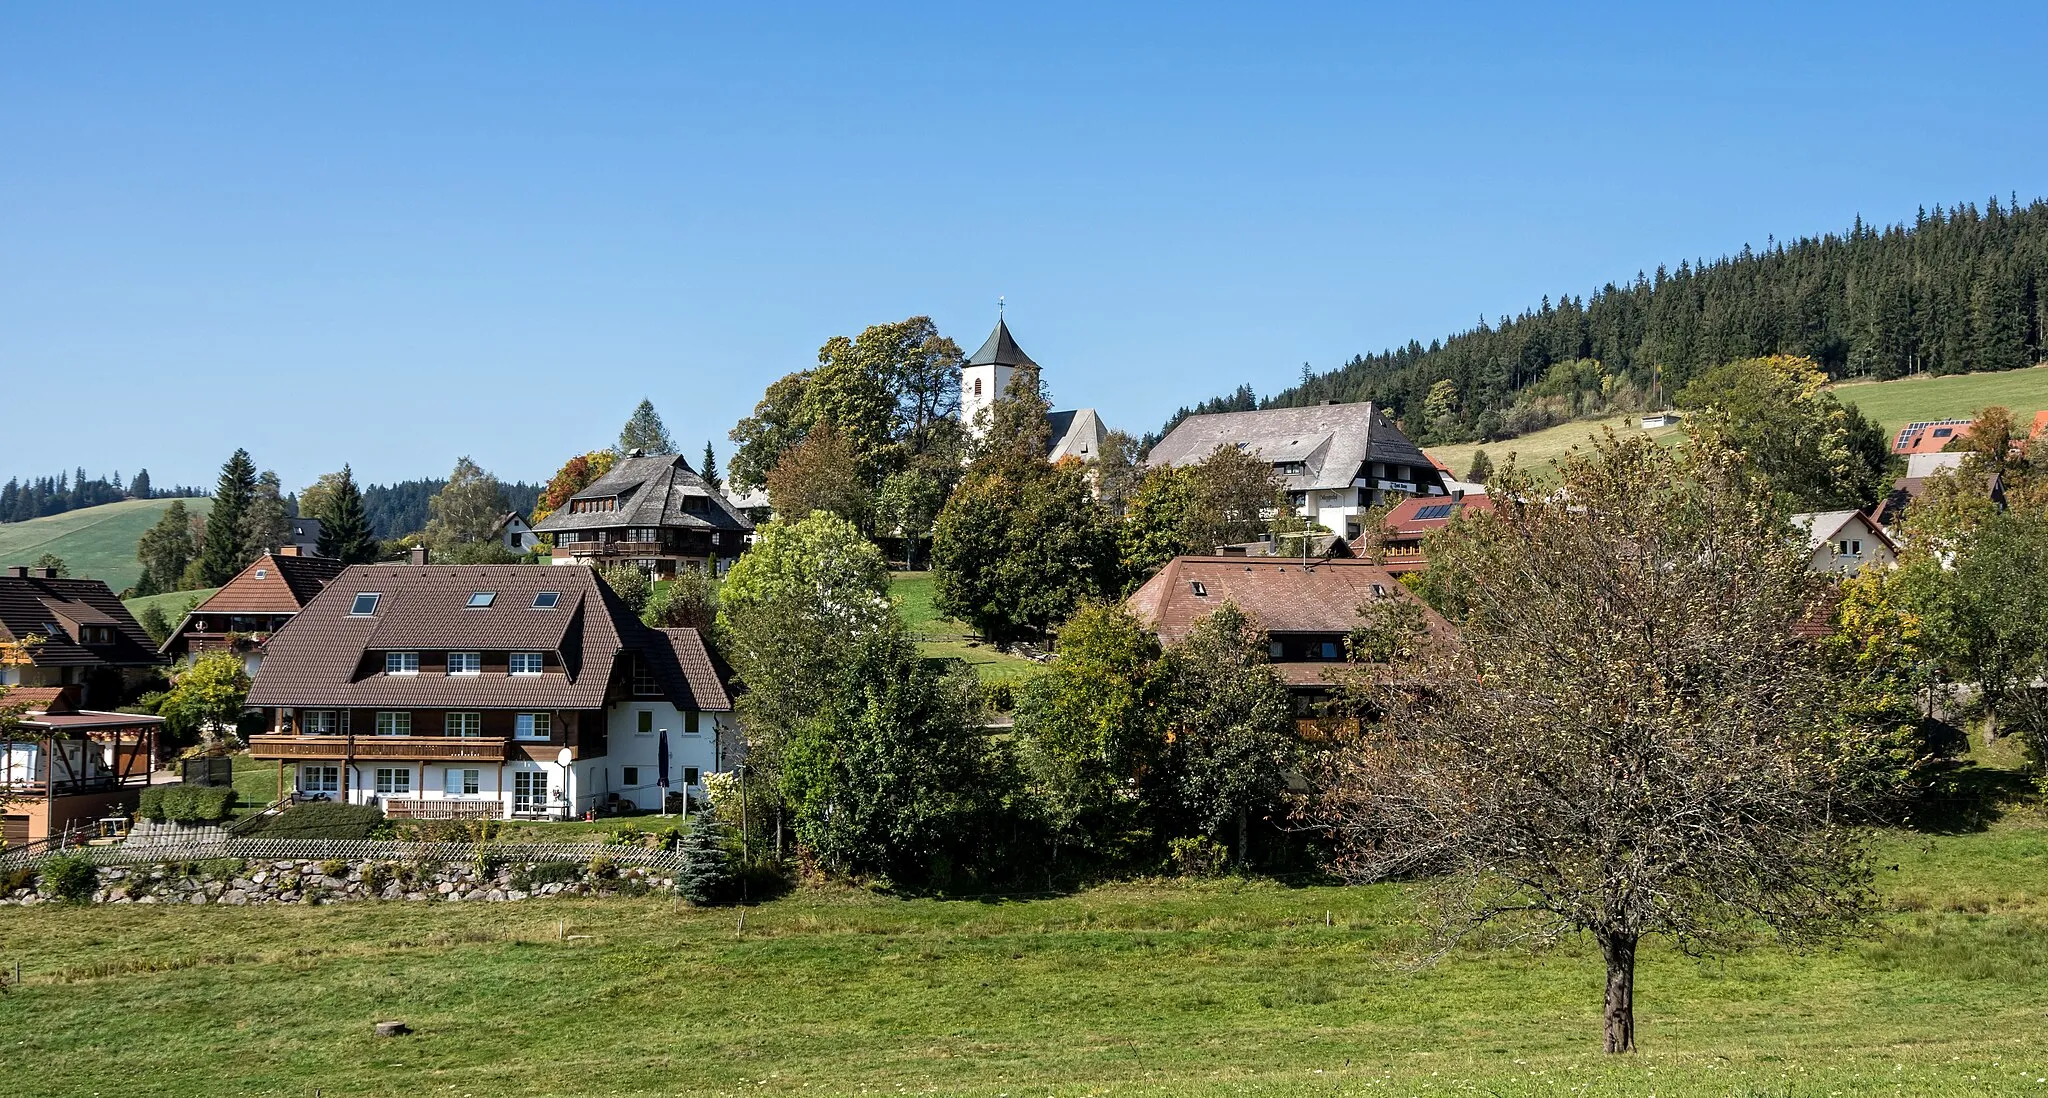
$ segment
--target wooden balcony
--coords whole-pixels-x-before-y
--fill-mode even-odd
[[[502,802],[498,799],[416,798],[384,798],[383,805],[386,816],[395,819],[447,820],[473,819],[502,819],[504,814]]]
[[[266,734],[249,737],[250,755],[258,759],[302,760],[354,758],[364,759],[453,760],[504,761],[509,757],[510,741],[494,738],[391,736],[355,736],[329,735],[296,735]]]

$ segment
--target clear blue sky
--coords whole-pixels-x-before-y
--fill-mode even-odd
[[[0,6],[0,404],[12,411],[0,475],[83,467],[206,484],[236,444],[295,487],[348,460],[369,481],[442,474],[465,452],[506,479],[546,477],[568,454],[608,443],[638,398],[651,396],[693,461],[783,373],[807,366],[828,336],[923,312],[971,351],[991,327],[998,294],[1062,406],[1094,405],[1112,426],[1144,431],[1179,406],[1249,381],[1264,394],[1362,351],[1423,339],[1665,263],[1869,220],[1911,219],[1917,205],[2048,193],[2040,56],[2048,21],[2041,4],[1936,7],[1634,4],[1598,12],[1558,4],[1011,6],[490,5],[80,5]]]

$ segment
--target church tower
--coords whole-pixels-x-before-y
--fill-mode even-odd
[[[998,324],[981,348],[966,360],[961,369],[961,418],[970,436],[979,438],[987,428],[985,412],[1006,392],[1014,372],[1019,367],[1036,367],[1036,363],[1020,349],[1008,329],[999,308]]]

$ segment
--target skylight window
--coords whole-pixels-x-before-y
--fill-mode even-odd
[[[357,593],[354,598],[350,612],[350,616],[370,616],[376,612],[381,597],[379,593]]]
[[[1420,508],[1416,514],[1416,520],[1432,520],[1448,518],[1452,510],[1452,504],[1434,504]]]
[[[488,608],[493,604],[495,597],[495,591],[475,591],[470,595],[466,604],[467,608]]]
[[[1199,581],[1192,581],[1191,584],[1192,595],[1199,597],[1206,597],[1207,593],[1205,584]]]
[[[535,594],[532,608],[539,609],[551,609],[557,606],[560,595],[558,591],[540,591]]]

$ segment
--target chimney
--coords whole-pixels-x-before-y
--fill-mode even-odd
[[[408,563],[415,566],[426,566],[429,562],[429,549],[425,546],[415,546],[408,549]]]
[[[34,575],[38,578],[49,580],[59,579],[57,571],[54,567],[44,567],[34,570]]]
[[[16,565],[18,566],[9,566],[6,571],[6,575],[11,578],[27,579],[29,575],[29,570],[28,566]]]
[[[301,555],[301,551],[299,546],[295,544],[286,544],[278,547],[273,555],[281,557],[297,557]]]

